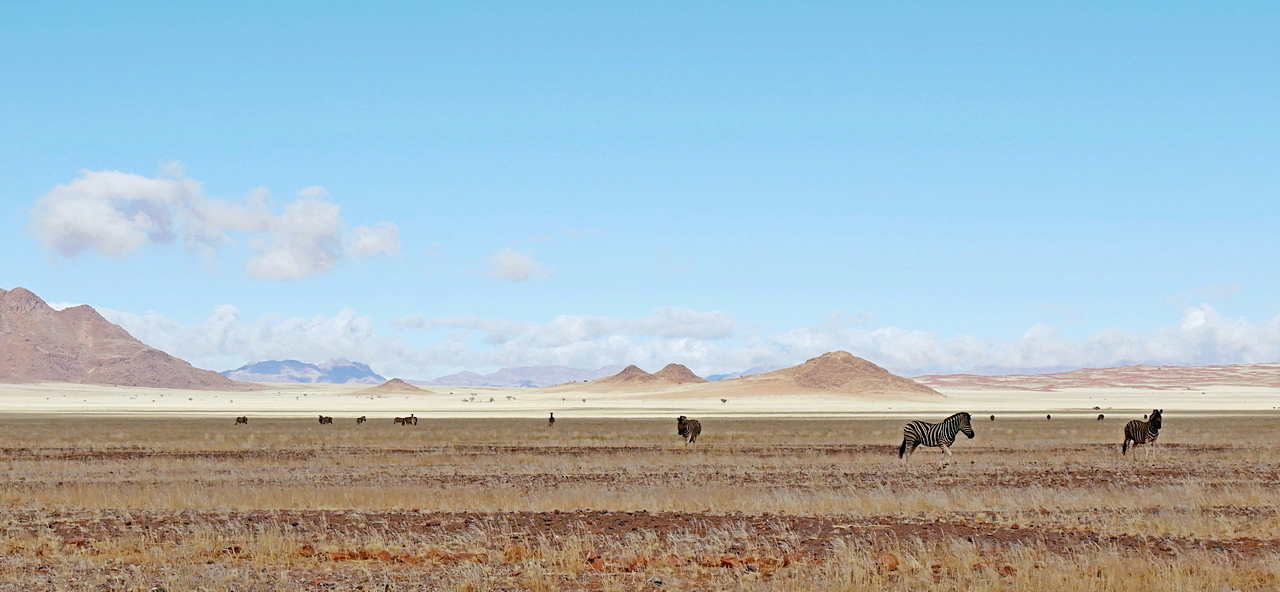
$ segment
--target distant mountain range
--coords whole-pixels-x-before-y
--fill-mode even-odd
[[[272,382],[358,384],[379,385],[387,379],[371,370],[368,365],[343,359],[333,359],[326,363],[317,365],[294,360],[271,360],[251,363],[234,370],[229,370],[219,373],[232,379],[247,382]],[[612,376],[624,369],[624,365],[613,365],[594,370],[580,369],[557,365],[503,368],[488,374],[465,371],[440,377],[429,381],[409,380],[414,385],[476,387],[538,388],[573,382],[589,381]],[[754,375],[776,370],[780,366],[757,366],[741,372],[708,376],[706,380],[713,381]]]
[[[711,381],[717,381],[761,374],[769,372],[783,368],[785,366],[769,365],[758,365],[743,371],[735,373],[707,375],[706,380]]]
[[[571,382],[578,382],[611,376],[623,368],[621,365],[607,366],[597,370],[585,370],[556,365],[505,368],[485,375],[467,371],[440,377],[430,381],[409,381],[413,384],[447,386],[539,388]]]
[[[1280,363],[1256,364],[1205,366],[1167,366],[1133,365],[1105,368],[1090,368],[1052,373],[1014,375],[1010,374],[993,376],[975,374],[931,375],[916,377],[916,381],[937,388],[961,390],[1054,391],[1076,388],[1125,388],[1163,390],[1182,390],[1201,389],[1214,386],[1234,386],[1280,388]]]
[[[673,363],[656,373],[651,374],[633,365],[612,376],[578,384],[564,384],[549,388],[543,392],[577,393],[654,393],[680,397],[695,396],[720,398],[723,403],[740,396],[771,396],[797,394],[820,394],[883,397],[933,398],[944,396],[928,386],[894,374],[875,364],[844,351],[832,351],[795,366],[749,376],[710,382],[697,377],[686,367]]]
[[[385,382],[385,378],[372,371],[368,365],[339,358],[319,365],[301,362],[296,360],[274,360],[251,363],[234,370],[219,373],[235,380],[249,382],[317,383],[352,384],[365,384],[376,385]]]

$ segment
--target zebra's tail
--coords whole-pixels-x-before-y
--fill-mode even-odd
[[[904,457],[906,453],[907,447],[908,445],[907,438],[904,437],[904,439],[900,447],[899,452],[899,457],[900,459]]]

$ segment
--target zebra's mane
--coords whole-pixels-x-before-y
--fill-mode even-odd
[[[948,417],[943,421],[945,421],[962,416],[969,416],[971,417],[969,413],[967,412],[958,412]]]

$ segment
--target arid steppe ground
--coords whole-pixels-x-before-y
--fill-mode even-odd
[[[687,449],[675,434],[674,419],[569,419],[553,426],[534,419],[426,419],[416,426],[393,426],[389,416],[322,426],[312,419],[254,419],[245,427],[226,419],[4,415],[0,440],[0,590],[879,590],[1273,590],[1280,586],[1280,414],[1265,412],[1181,416],[1167,409],[1165,430],[1155,454],[1120,457],[1121,418],[978,418],[976,439],[957,442],[953,462],[941,468],[937,449],[922,449],[907,466],[896,459],[901,419],[706,419],[703,440]]]

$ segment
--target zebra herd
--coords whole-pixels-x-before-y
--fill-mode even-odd
[[[918,420],[908,423],[903,429],[903,440],[899,448],[898,457],[907,461],[919,446],[942,448],[945,463],[952,455],[950,448],[954,443],[958,434],[962,433],[970,439],[976,437],[972,425],[972,416],[966,412],[959,412],[948,417],[938,424]],[[1131,442],[1135,451],[1138,445],[1148,445],[1148,455],[1152,452],[1162,426],[1162,409],[1156,409],[1148,416],[1144,414],[1144,420],[1132,420],[1124,427],[1124,441],[1122,445],[1122,455],[1127,455]],[[701,422],[682,415],[677,418],[677,435],[683,437],[686,446],[696,443],[702,431]],[[418,425],[418,418],[413,413],[406,417],[394,417],[394,425]],[[333,417],[319,415],[319,424],[333,424]],[[248,416],[235,417],[235,425],[248,425]],[[553,412],[548,419],[548,427],[554,427],[556,420]],[[356,424],[366,423],[367,416],[356,417]],[[1099,414],[1096,421],[1104,421],[1105,415]],[[990,420],[995,422],[996,416],[991,415]],[[1046,415],[1046,420],[1052,420],[1051,415]]]
[[[955,442],[958,433],[962,433],[971,439],[975,436],[971,423],[971,415],[965,411],[953,415],[936,424],[922,421],[911,421],[904,429],[903,441],[899,449],[899,458],[907,460],[918,446],[939,447],[944,454],[944,463],[952,454],[949,447]],[[1149,445],[1148,454],[1152,452],[1162,426],[1162,410],[1153,410],[1149,417],[1144,414],[1144,421],[1132,420],[1124,427],[1124,441],[1122,445],[1122,455],[1127,454],[1131,441],[1135,450],[1138,445]],[[1104,421],[1105,415],[1099,414],[1096,421]],[[1046,420],[1051,421],[1051,414],[1046,414]],[[995,416],[991,415],[990,419],[994,422]]]

